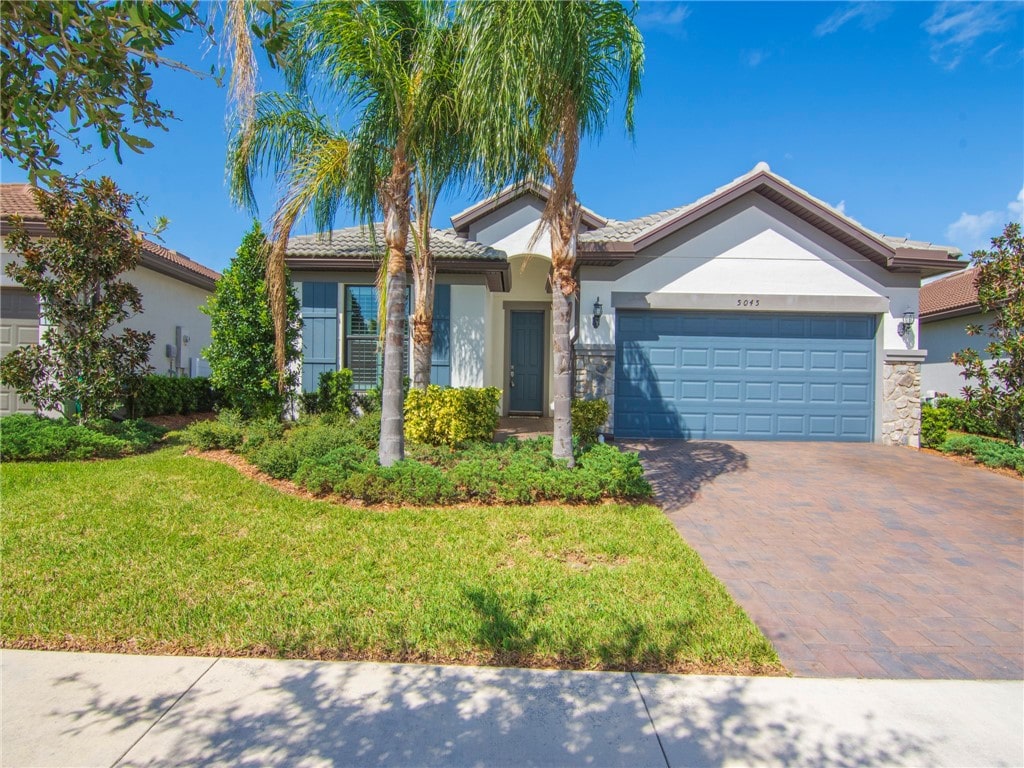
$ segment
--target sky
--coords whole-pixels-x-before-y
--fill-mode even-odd
[[[966,253],[989,244],[1010,220],[1021,220],[1024,197],[1024,3],[641,2],[637,17],[646,44],[646,64],[632,138],[624,132],[621,110],[612,114],[604,134],[584,142],[575,183],[581,203],[608,218],[626,219],[689,203],[766,161],[774,172],[877,232],[956,246]],[[163,215],[171,221],[162,235],[164,244],[216,270],[226,268],[253,216],[230,203],[223,166],[227,141],[226,88],[165,67],[156,71],[154,96],[177,114],[167,130],[144,133],[156,146],[139,156],[126,151],[123,165],[99,148],[87,156],[66,149],[64,172],[111,176],[123,190],[146,197],[141,227]],[[195,36],[178,42],[169,55],[207,70],[219,57]],[[478,190],[453,191],[438,207],[433,226],[450,227],[449,217],[479,199]],[[275,204],[274,180],[269,178],[258,186],[259,216],[266,222]],[[4,161],[0,173],[4,182],[25,181],[23,171]],[[264,67],[262,89],[281,87],[275,75]],[[335,226],[357,223],[345,211]],[[295,234],[314,231],[311,222],[302,222]]]

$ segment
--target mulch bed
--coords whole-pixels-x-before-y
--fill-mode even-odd
[[[980,468],[993,473],[1024,481],[1024,476],[1014,470],[1007,467],[991,467],[977,462],[970,456],[946,453],[930,448],[923,447],[918,449],[921,452],[942,457],[948,460],[967,466]]]
[[[218,415],[214,412],[206,412],[202,413],[194,413],[183,415],[172,415],[150,416],[145,418],[146,422],[171,430],[181,430],[198,421],[206,421],[215,420]]]

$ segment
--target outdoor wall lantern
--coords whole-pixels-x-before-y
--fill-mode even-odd
[[[897,332],[900,337],[904,337],[909,334],[912,329],[915,318],[915,313],[908,310],[903,313],[903,319],[898,325]]]
[[[603,309],[602,305],[599,298],[597,298],[594,303],[593,308],[593,315],[592,324],[595,329],[599,327]]]

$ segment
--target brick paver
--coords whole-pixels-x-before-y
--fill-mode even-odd
[[[868,444],[653,441],[628,445],[640,453],[664,512],[775,645],[784,664],[795,674],[819,676],[1014,679],[1024,678],[1024,485],[1022,481],[913,450]]]

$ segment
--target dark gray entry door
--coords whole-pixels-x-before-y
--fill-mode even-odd
[[[508,379],[509,396],[509,411],[515,413],[543,414],[544,352],[544,311],[510,311],[510,367]]]

